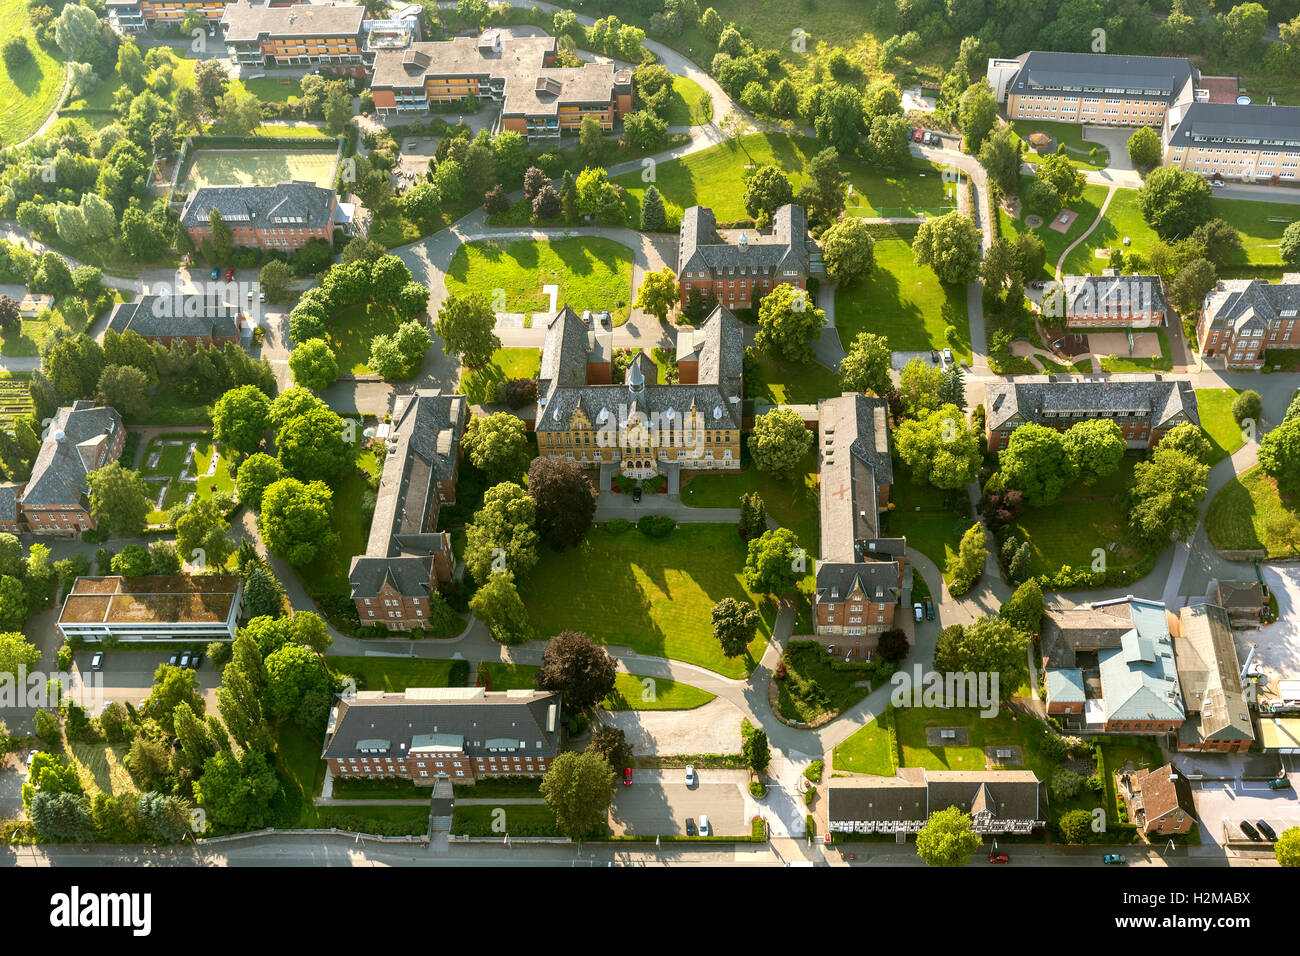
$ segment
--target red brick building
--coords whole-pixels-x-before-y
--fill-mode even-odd
[[[77,535],[96,526],[90,507],[86,475],[119,459],[127,432],[116,409],[80,400],[71,406],[60,408],[44,431],[44,440],[33,462],[31,474],[26,482],[0,484],[0,530],[41,534]]]
[[[1190,784],[1186,777],[1168,764],[1154,770],[1142,769],[1122,777],[1120,791],[1127,807],[1129,818],[1147,835],[1169,836],[1185,834],[1195,828],[1196,818],[1194,802]]]
[[[707,302],[714,301],[731,309],[756,308],[763,297],[778,285],[784,284],[805,290],[814,261],[820,263],[820,255],[808,233],[806,212],[801,206],[787,204],[774,211],[772,229],[765,231],[750,229],[719,232],[713,210],[707,207],[693,206],[685,210],[680,227],[678,273],[682,307],[688,306],[692,290],[699,292]]]
[[[1188,751],[1244,753],[1254,744],[1256,736],[1249,707],[1246,703],[1229,612],[1226,608],[1212,604],[1198,604],[1182,608],[1175,622],[1174,653],[1180,689],[1188,717],[1179,730],[1178,749]]]
[[[1221,279],[1205,298],[1197,322],[1197,336],[1201,353],[1206,359],[1221,358],[1227,368],[1258,370],[1264,367],[1267,349],[1300,349],[1300,330],[1296,326],[1297,314],[1300,310],[1300,273],[1286,273],[1278,284],[1262,279]]]
[[[290,181],[274,185],[221,185],[200,187],[186,200],[179,219],[197,248],[213,235],[210,222],[211,213],[215,209],[231,231],[233,246],[294,250],[314,239],[332,241],[338,203],[335,191],[302,181]]]
[[[1109,269],[1105,275],[1064,276],[1057,282],[1049,283],[1042,302],[1042,314],[1047,325],[1053,328],[1081,329],[1092,328],[1144,328],[1165,326],[1166,304],[1160,277],[1152,275],[1119,275]]]
[[[150,341],[169,346],[176,341],[185,341],[192,345],[217,346],[238,342],[240,338],[241,316],[238,308],[228,303],[225,297],[215,293],[177,293],[169,295],[142,295],[131,302],[115,304],[110,314],[106,330],[120,334],[131,331]]]
[[[481,779],[520,776],[544,776],[560,749],[560,694],[548,691],[523,690],[492,692],[478,688],[408,688],[402,693],[363,691],[337,698],[328,722],[322,755],[334,776],[346,779],[403,778],[421,786],[433,786],[439,779],[466,786]]]
[[[349,572],[352,598],[362,625],[381,625],[395,631],[421,628],[428,619],[430,597],[440,583],[450,580],[455,564],[449,533],[436,530],[441,505],[454,503],[461,447],[460,438],[467,420],[467,401],[463,395],[443,395],[438,389],[396,396],[381,482],[365,555],[353,556]]]
[[[1152,448],[1169,429],[1185,423],[1200,425],[1194,391],[1190,383],[1163,379],[1159,374],[1103,381],[1076,379],[1052,382],[995,382],[988,385],[986,391],[986,432],[990,451],[1003,451],[1015,429],[1028,422],[1065,431],[1081,421],[1102,418],[1114,421],[1119,427],[1130,449]]]

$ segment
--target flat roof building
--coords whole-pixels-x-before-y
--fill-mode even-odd
[[[175,639],[182,640],[233,640],[242,597],[242,585],[238,576],[228,575],[180,575],[130,577],[114,576],[78,578],[66,598],[58,622],[58,629],[65,639],[75,638],[90,642],[112,641],[133,642]]]

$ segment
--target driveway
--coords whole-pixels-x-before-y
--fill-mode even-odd
[[[1262,818],[1278,833],[1292,826],[1300,826],[1300,803],[1295,790],[1271,791],[1263,781],[1238,782],[1206,782],[1194,786],[1193,796],[1203,840],[1219,845],[1224,843],[1225,824],[1230,833],[1230,837],[1235,843],[1240,841],[1239,822],[1245,820],[1254,825]]]
[[[742,771],[697,771],[700,780],[692,787],[685,786],[683,769],[660,771],[636,771],[631,787],[618,785],[610,808],[610,825],[616,834],[647,835],[686,835],[685,822],[688,817],[698,822],[702,815],[707,815],[713,835],[732,836],[747,835],[749,831],[746,791],[749,773]]]
[[[1110,163],[1106,168],[1112,171],[1134,172],[1135,168],[1128,154],[1127,143],[1134,130],[1126,128],[1083,126],[1082,135],[1085,140],[1104,146],[1109,151]]]
[[[20,759],[20,755],[12,755],[0,760],[0,819],[19,819],[23,814],[21,788],[27,777],[27,773],[24,759]]]

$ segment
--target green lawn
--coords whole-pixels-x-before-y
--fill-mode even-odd
[[[152,501],[157,502],[164,483],[148,480],[165,476],[168,480],[161,508],[156,507],[147,518],[150,524],[163,524],[166,520],[166,511],[173,506],[187,502],[191,493],[198,499],[210,498],[217,493],[234,494],[234,480],[229,473],[226,460],[212,442],[210,433],[196,434],[170,433],[151,439],[145,450],[140,471],[146,482]],[[201,476],[197,481],[179,481],[192,442],[196,445],[194,460],[188,470],[189,477]],[[157,454],[157,465],[150,465]]]
[[[1107,186],[1089,185],[1084,188],[1081,200],[1070,204],[1067,208],[1077,212],[1078,216],[1065,234],[1052,229],[1050,220],[1032,231],[1021,220],[1012,219],[1000,206],[997,211],[1001,234],[1012,240],[1024,232],[1033,231],[1044,243],[1046,255],[1044,269],[1044,278],[1054,278],[1056,265],[1065,249],[1088,229],[1095,220],[1107,193]],[[1023,196],[1032,176],[1021,176],[1020,196]],[[1079,266],[1080,250],[1089,244],[1085,243],[1075,251],[1070,261]],[[1104,265],[1101,260],[1096,260],[1099,266]],[[1093,255],[1089,249],[1085,256]]]
[[[1088,238],[1071,252],[1065,259],[1063,275],[1099,274],[1110,265],[1108,259],[1096,257],[1095,252],[1100,249],[1124,248],[1145,253],[1158,241],[1157,235],[1146,223],[1141,214],[1135,190],[1117,189],[1107,208],[1105,216]],[[1124,237],[1131,240],[1131,246],[1123,247]],[[1054,259],[1049,265],[1055,266]]]
[[[1045,726],[1035,719],[1005,708],[992,719],[983,718],[979,710],[971,708],[899,708],[894,710],[894,721],[902,755],[902,766],[939,770],[979,771],[986,768],[985,747],[1012,745],[1022,747],[1023,762],[1016,765],[1004,765],[1002,769],[1030,769],[1044,782],[1057,764],[1042,753],[1041,742],[1045,734]],[[967,744],[958,746],[929,746],[925,731],[927,727],[966,728]]]
[[[499,311],[531,313],[550,309],[549,297],[542,292],[545,285],[558,284],[557,308],[566,304],[580,312],[586,309],[611,311],[616,326],[626,322],[630,311],[633,254],[630,248],[607,238],[594,237],[553,240],[519,239],[506,244],[488,239],[460,245],[447,272],[446,283],[448,294],[482,293],[491,303],[497,299],[497,290],[504,290],[503,301],[493,306]]]
[[[824,715],[840,713],[857,703],[871,691],[867,678],[873,668],[864,664],[855,666],[838,664],[819,643],[813,642],[793,641],[788,644],[785,655],[787,677],[778,683],[778,711],[788,720],[809,723]]]
[[[237,82],[248,92],[256,96],[264,102],[284,102],[301,99],[302,93],[300,80],[296,78],[282,78],[275,76],[247,79]]]
[[[889,535],[906,536],[909,550],[915,549],[935,563],[942,573],[946,568],[948,560],[956,554],[962,536],[977,520],[944,507],[945,498],[961,507],[965,498],[965,490],[945,491],[915,480],[905,467],[895,462],[894,482],[890,490],[890,503],[894,508],[886,514],[884,532]]]
[[[517,837],[530,836],[560,836],[554,814],[547,806],[536,804],[495,806],[483,805],[459,806],[455,808],[451,828],[451,834],[503,838],[507,834]],[[498,820],[502,826],[501,830],[494,827]]]
[[[369,471],[377,487],[383,464],[373,449],[361,452],[357,459],[358,468],[342,479],[331,483],[333,494],[332,504],[334,529],[340,538],[339,547],[331,553],[319,556],[312,562],[298,569],[309,594],[316,598],[332,594],[347,595],[350,590],[347,575],[351,557],[365,552],[369,530],[369,521],[363,518],[362,499],[370,484],[360,471]]]
[[[372,340],[377,335],[395,333],[403,321],[401,316],[391,308],[373,303],[349,305],[333,315],[326,324],[327,341],[334,352],[340,372],[355,374],[365,374],[374,372],[368,365]]]
[[[805,363],[791,362],[772,356],[756,347],[746,351],[756,372],[745,376],[745,398],[774,405],[785,404],[815,404],[819,399],[839,396],[842,392],[842,380],[839,374],[815,361]],[[833,330],[824,330],[822,335],[834,335]]]
[[[459,391],[466,395],[471,404],[490,404],[496,401],[496,385],[517,378],[536,378],[540,370],[540,350],[525,348],[503,348],[495,351],[490,364],[485,368],[472,371],[463,368]]]
[[[890,776],[895,775],[896,765],[893,728],[894,722],[894,710],[890,708],[857,731],[834,749],[833,758],[833,771]]]
[[[741,579],[746,550],[733,525],[684,524],[663,539],[653,539],[635,530],[613,535],[602,528],[593,529],[581,546],[562,553],[548,553],[519,589],[538,637],[549,637],[566,629],[582,631],[598,642],[630,647],[638,652],[698,664],[730,677],[743,678],[761,656],[777,612],[774,600],[748,592]],[[714,604],[725,597],[755,602],[762,614],[761,624],[746,657],[726,659],[712,633],[710,614]]]
[[[743,183],[754,167],[774,163],[788,175],[796,191],[803,181],[805,167],[821,148],[815,139],[779,133],[755,133],[656,166],[654,183],[664,198],[670,227],[679,223],[683,208],[698,204],[710,205],[719,223],[748,218],[743,205]],[[905,170],[889,171],[842,155],[841,164],[860,203],[849,208],[849,214],[870,216],[911,214],[894,210],[932,209],[939,211],[953,204],[950,186],[942,181],[939,166],[920,162]],[[616,176],[612,181],[626,188],[631,221],[636,222],[640,199],[648,185],[639,171]]]
[[[666,678],[653,678],[619,672],[615,675],[615,687],[602,703],[607,710],[690,710],[714,700],[714,695],[693,686]],[[480,674],[484,669],[488,672],[490,688],[494,691],[534,688],[538,666],[498,662],[483,662],[480,666]]]
[[[403,657],[363,656],[332,656],[328,658],[329,667],[338,674],[355,677],[359,690],[399,692],[409,687],[451,687],[452,668],[457,662],[450,660],[419,659]]]
[[[1228,261],[1223,271],[1255,265],[1282,266],[1279,244],[1282,234],[1288,224],[1300,216],[1300,211],[1293,204],[1221,199],[1211,199],[1212,215],[1222,218],[1238,229],[1242,239],[1242,252]]]
[[[1209,464],[1214,464],[1232,454],[1244,444],[1242,428],[1232,416],[1231,407],[1239,391],[1233,389],[1196,389],[1195,395],[1201,426],[1213,449]]]
[[[32,56],[32,61],[12,74],[7,67],[0,67],[0,103],[4,106],[0,116],[0,146],[6,147],[19,143],[36,132],[56,105],[64,83],[66,65],[37,44],[29,17],[27,4],[21,0],[0,0],[0,21],[6,24],[4,35],[6,39],[12,36],[23,37]]]
[[[835,294],[835,320],[841,343],[847,351],[858,333],[872,332],[886,336],[892,350],[914,350],[952,348],[959,362],[971,356],[966,287],[943,285],[929,266],[916,266],[910,245],[916,234],[916,226],[880,230],[875,247],[876,267],[869,279],[855,287],[838,287]],[[952,340],[948,334],[949,327],[954,330]]]
[[[670,126],[698,126],[708,122],[712,117],[712,105],[711,100],[703,88],[693,80],[683,76],[674,76],[672,82],[673,92],[664,118]]]
[[[818,481],[816,451],[811,450],[798,467],[799,480],[780,479],[754,468],[745,445],[742,449],[742,469],[738,473],[685,475],[680,498],[688,506],[707,508],[738,508],[741,495],[756,492],[761,496],[769,514],[779,525],[793,530],[802,546],[813,554],[819,553],[819,517],[817,491]]]
[[[1281,495],[1274,479],[1257,466],[1222,487],[1212,500],[1206,516],[1206,527],[1211,543],[1221,550],[1267,550],[1269,557],[1289,557],[1300,554],[1300,496],[1293,494]]]
[[[1080,482],[1067,489],[1059,500],[1046,507],[1027,509],[1013,528],[1018,536],[1029,543],[1033,555],[1032,574],[1050,574],[1067,565],[1073,568],[1092,567],[1095,548],[1105,549],[1108,567],[1133,567],[1145,554],[1128,543],[1125,512],[1113,506],[1113,502],[1130,481],[1137,458],[1125,457],[1116,473],[1089,486]]]
[[[15,335],[6,334],[0,337],[0,354],[9,357],[34,357],[40,354],[40,348],[52,332],[57,322],[23,318]]]

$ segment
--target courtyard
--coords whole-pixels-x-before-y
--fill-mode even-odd
[[[178,505],[188,506],[196,500],[222,494],[234,497],[234,480],[229,471],[226,460],[217,449],[209,432],[194,433],[169,433],[153,438],[145,448],[140,473],[146,484],[154,507],[147,519],[151,526],[167,523],[167,511]]]

